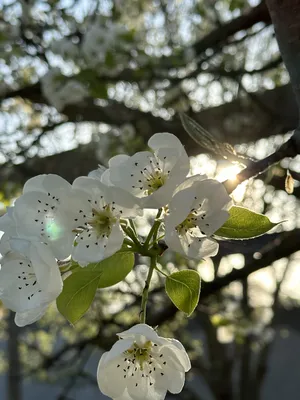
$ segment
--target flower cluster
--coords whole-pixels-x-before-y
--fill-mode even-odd
[[[41,79],[41,85],[44,96],[48,99],[49,103],[55,107],[58,111],[62,111],[64,107],[70,104],[75,104],[85,99],[89,94],[88,90],[84,84],[74,79],[67,78],[62,76],[59,68],[53,68],[48,71]],[[72,96],[69,95],[72,93]]]
[[[0,298],[7,307],[14,311],[16,324],[22,326],[35,322],[44,314],[47,308],[64,290],[60,267],[76,263],[83,268],[92,263],[98,263],[122,250],[145,254],[152,259],[148,275],[149,283],[160,249],[157,241],[164,239],[167,247],[187,257],[198,259],[215,255],[218,250],[218,243],[212,236],[226,221],[231,200],[222,184],[203,175],[190,175],[190,162],[185,150],[178,138],[169,133],[157,133],[151,137],[148,143],[150,149],[130,156],[120,154],[109,160],[107,169],[102,167],[90,172],[89,176],[79,177],[71,184],[59,176],[50,174],[36,176],[25,183],[22,194],[0,219],[0,229],[3,233],[0,242],[1,263],[0,278]],[[119,335],[120,339],[108,353],[103,354],[98,366],[98,383],[102,392],[118,400],[163,399],[168,389],[172,393],[179,393],[183,386],[186,372],[190,369],[190,361],[183,347],[178,341],[159,337],[155,331],[145,323],[147,292],[147,285],[142,297],[141,323]],[[143,215],[144,209],[157,209],[157,216],[147,238],[141,241],[135,229],[134,219]],[[115,377],[113,385],[109,376]]]
[[[126,155],[119,155],[109,159],[109,169],[100,168],[91,172],[89,177],[78,177],[72,185],[59,176],[53,175],[39,175],[26,182],[21,196],[0,220],[0,228],[4,233],[0,242],[0,251],[3,257],[0,275],[0,296],[6,305],[17,313],[16,323],[22,325],[33,322],[41,316],[47,305],[57,297],[63,288],[57,262],[71,258],[83,267],[92,262],[98,262],[109,257],[122,248],[129,220],[142,215],[144,209],[160,209],[165,232],[164,240],[169,248],[186,256],[197,259],[215,255],[218,250],[218,243],[211,236],[226,221],[231,200],[222,184],[214,180],[198,175],[187,177],[190,170],[189,159],[182,144],[174,135],[167,133],[158,133],[151,137],[148,143],[151,151],[139,152],[130,157]],[[39,256],[40,264],[36,261]]]

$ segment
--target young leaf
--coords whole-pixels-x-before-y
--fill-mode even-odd
[[[76,263],[73,267],[73,273],[64,282],[63,291],[57,299],[57,306],[59,311],[73,324],[79,320],[89,308],[94,298],[97,288],[102,288],[111,286],[123,280],[132,269],[134,265],[134,253],[128,252],[117,252],[112,256],[98,263],[92,263],[83,268],[80,267],[76,268]]]
[[[63,316],[71,323],[74,324],[83,316],[90,306],[94,298],[99,282],[100,276],[98,272],[88,271],[82,268],[83,269],[77,270],[64,281],[64,285],[62,293],[58,297],[56,301],[58,309]]]
[[[192,270],[183,270],[172,274],[166,278],[165,287],[167,295],[178,309],[184,312],[189,316],[191,315],[197,305],[199,300],[200,290],[201,281],[200,276],[196,271]]]
[[[246,208],[234,206],[229,210],[230,217],[220,229],[215,232],[215,235],[229,239],[247,239],[256,237],[264,234],[277,225],[277,223],[271,222],[267,216],[260,214],[254,212]]]
[[[134,265],[134,256],[132,252],[125,251],[121,251],[116,253],[112,256],[100,262],[96,263],[89,264],[85,269],[93,271],[98,272],[100,278],[98,286],[99,288],[103,288],[111,286],[123,280],[128,274],[132,269]]]

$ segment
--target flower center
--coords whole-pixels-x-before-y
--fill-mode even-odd
[[[96,232],[98,236],[104,235],[109,236],[111,232],[112,228],[112,226],[116,223],[117,219],[114,215],[111,209],[110,204],[107,204],[102,210],[92,209],[93,214],[93,218],[89,221],[89,225],[91,225]]]
[[[144,363],[149,361],[151,357],[151,349],[152,345],[151,341],[146,341],[143,345],[139,345],[135,342],[132,347],[125,352],[125,354],[131,355],[138,362],[140,366],[141,370],[143,370],[143,365]]]
[[[147,178],[146,181],[146,186],[147,194],[149,195],[156,191],[157,190],[165,184],[167,177],[167,175],[162,173],[162,171],[156,170],[152,172],[151,172]]]
[[[193,212],[191,212],[182,223],[176,226],[176,229],[179,234],[183,234],[187,232],[189,229],[196,228],[197,225],[196,224],[197,218],[195,213]]]

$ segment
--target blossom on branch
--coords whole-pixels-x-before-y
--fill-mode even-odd
[[[76,243],[73,249],[72,254],[73,259],[84,265],[89,262],[95,262],[100,261],[112,255],[122,247],[124,237],[120,222],[120,218],[127,218],[134,217],[141,214],[139,203],[136,198],[123,190],[119,188],[106,186],[97,179],[86,177],[80,177],[75,180],[73,184],[73,189],[78,189],[76,194],[77,198],[76,208],[72,208],[73,218],[73,229],[77,229],[78,234],[76,238]]]
[[[33,323],[42,317],[50,303],[55,300],[62,290],[63,285],[60,272],[56,260],[47,245],[42,243],[34,243],[24,239],[15,238],[10,240],[10,246],[11,250],[1,259],[0,282],[0,298],[6,307],[16,312],[15,319],[15,323],[19,326],[24,326]]]
[[[128,330],[118,334],[120,340],[115,343],[110,351],[103,354],[100,360],[98,367],[97,376],[99,387],[102,393],[116,400],[163,400],[168,390],[172,393],[180,393],[183,387],[185,380],[185,373],[190,370],[191,366],[189,358],[184,348],[180,342],[174,339],[166,339],[159,336],[154,329],[145,324],[138,324]]]
[[[70,255],[75,234],[72,231],[71,218],[69,210],[72,202],[76,202],[76,196],[72,196],[72,186],[60,176],[50,174],[48,175],[39,175],[27,181],[24,186],[22,195],[15,201],[14,206],[10,208],[8,213],[0,221],[0,229],[7,235],[9,224],[11,229],[15,228],[16,234],[10,235],[46,243],[50,246],[55,257],[59,259],[64,259]]]
[[[206,176],[196,175],[189,178],[177,188],[169,205],[169,212],[165,219],[165,240],[169,248],[188,257],[198,259],[206,257],[217,255],[219,244],[209,237],[220,228],[229,217],[228,210],[232,203],[231,199],[222,183],[212,179],[205,179]]]
[[[186,177],[189,171],[190,167],[189,159],[183,146],[177,137],[169,133],[157,133],[151,137],[148,143],[153,152],[147,151],[135,153],[132,157],[124,155],[119,155],[112,158],[109,162],[109,167],[110,181],[116,186],[123,188],[144,201],[142,203],[145,208],[159,208],[166,205],[171,199],[173,193],[176,188]]]

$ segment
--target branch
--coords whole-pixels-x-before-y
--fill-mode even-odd
[[[255,24],[259,22],[263,22],[268,25],[271,23],[270,15],[264,1],[263,1],[258,5],[250,9],[249,12],[242,15],[224,24],[220,27],[216,29],[197,42],[195,43],[193,47],[197,54],[203,53],[206,49],[210,48],[214,48],[218,46],[223,44],[229,37],[235,34],[240,31],[249,29]]]
[[[248,162],[248,166],[237,175],[234,181],[227,180],[224,184],[229,194],[241,183],[247,180],[258,176],[263,173],[273,165],[277,163],[283,159],[287,157],[293,157],[297,156],[300,152],[300,142],[298,136],[299,134],[297,130],[296,130],[290,139],[286,142],[276,151],[267,157],[261,160],[257,161],[252,161]]]
[[[203,282],[200,297],[200,302],[227,286],[231,283],[235,281],[244,279],[254,272],[269,266],[274,262],[282,258],[288,257],[299,250],[300,228],[293,231],[283,233],[270,242],[259,251],[261,257],[258,259],[250,259],[250,257],[243,268],[238,270],[234,269],[226,275],[215,279],[211,282]],[[174,317],[177,312],[176,307],[172,304],[164,307],[164,310],[154,315],[150,315],[148,319],[148,324],[154,326],[159,325]]]

